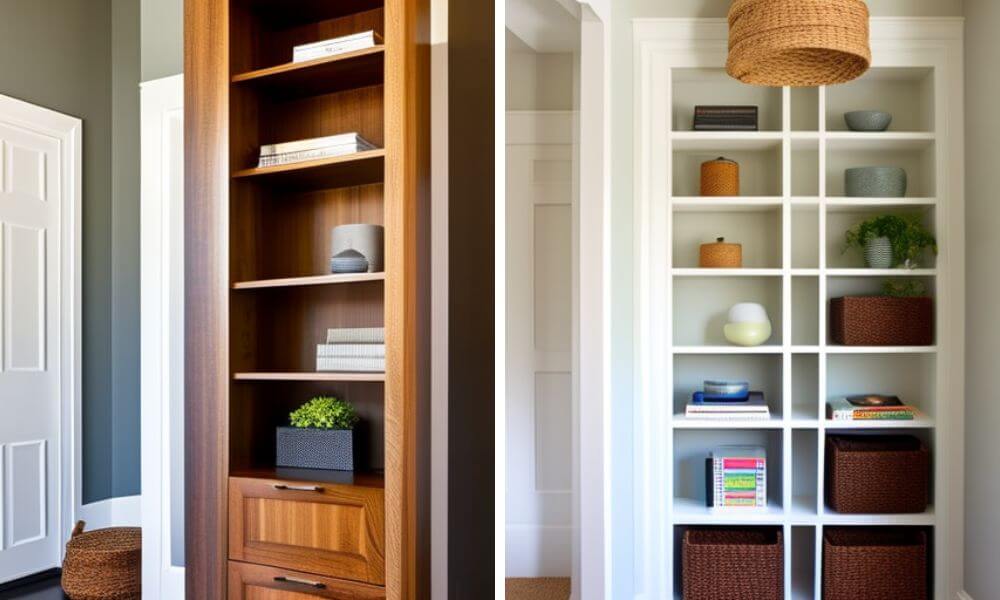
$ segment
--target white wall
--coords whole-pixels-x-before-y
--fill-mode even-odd
[[[1000,39],[996,34],[1000,21],[1000,3],[995,0],[966,0],[966,145],[967,281],[966,507],[965,587],[970,596],[978,600],[994,597],[1000,587],[1000,570],[996,569],[996,551],[1000,541],[1000,519],[994,500],[1000,496],[1000,479],[996,478],[998,453],[995,432],[1000,423],[1000,407],[993,384],[1000,347],[1000,317],[996,309],[1000,286],[997,277],[996,257],[1000,252],[1000,237],[996,234],[1000,220],[1000,205],[995,194],[1000,185],[1000,173],[996,168],[996,144],[1000,136],[1000,117],[995,110],[996,100],[1000,94],[1000,79],[983,75],[994,71],[1000,57]]]
[[[633,102],[632,19],[642,17],[718,18],[726,16],[731,0],[615,0],[612,4],[612,242],[612,317],[612,447],[613,557],[612,573],[615,598],[632,597],[633,546],[632,513],[632,481],[633,370],[634,366],[633,345],[634,269],[633,224]],[[963,0],[869,0],[868,5],[873,16],[962,16]],[[997,0],[966,0],[967,4],[989,5],[992,13],[997,13]],[[978,320],[970,313],[970,324]],[[981,554],[986,561],[992,554]],[[968,412],[975,414],[974,403]],[[970,255],[970,267],[976,258]],[[970,298],[977,295],[970,289]],[[970,211],[970,223],[975,213]],[[970,272],[970,282],[976,277]],[[998,539],[995,532],[990,539]],[[991,160],[986,154],[983,161]]]
[[[507,43],[506,60],[506,107],[508,111],[533,110],[573,110],[573,55],[569,53],[537,53],[508,30],[506,34]]]

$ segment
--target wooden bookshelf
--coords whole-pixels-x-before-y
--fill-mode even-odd
[[[339,597],[414,600],[429,597],[428,474],[429,226],[429,75],[426,1],[382,0],[275,2],[271,0],[186,0],[186,28],[187,368],[186,396],[187,478],[187,598],[200,599]],[[286,424],[290,411],[317,394],[330,394],[352,401],[358,412],[356,472],[344,473],[281,469],[275,466],[275,427]],[[386,328],[386,369],[384,373],[315,372],[316,349],[330,327],[376,327]],[[352,222],[385,226],[384,273],[329,274],[331,228]],[[260,145],[355,132],[377,146],[376,150],[265,168],[257,167]],[[378,32],[384,45],[301,63],[289,63],[296,45],[370,30]],[[339,527],[361,528],[364,545],[345,547],[336,535],[320,543],[301,533]],[[269,522],[266,530],[254,526],[254,513]],[[272,500],[282,501],[287,510],[271,510]],[[322,582],[325,588],[300,585],[296,581]]]

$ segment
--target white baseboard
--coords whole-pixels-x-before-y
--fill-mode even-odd
[[[141,527],[141,496],[133,496],[110,499],[81,506],[78,513],[77,518],[86,522],[86,530],[91,530],[109,527],[125,526],[130,527]]]
[[[973,600],[972,597],[965,591],[963,590],[958,592],[957,596],[957,600]]]
[[[571,577],[572,567],[572,527],[566,526],[506,525],[506,554],[505,577]]]

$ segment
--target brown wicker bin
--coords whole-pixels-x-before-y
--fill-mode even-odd
[[[877,528],[825,528],[823,544],[823,600],[927,600],[927,579],[928,546],[926,531],[910,528],[881,527]]]
[[[75,528],[71,540],[67,543],[61,582],[65,594],[72,600],[141,600],[141,528],[109,528],[83,533],[84,524],[81,520]]]
[[[830,299],[830,323],[831,337],[835,343],[850,346],[913,346],[932,345],[934,341],[934,303],[931,297],[900,297],[880,296],[864,297],[850,296]]]
[[[862,436],[831,435],[826,438],[826,486],[827,503],[830,508],[841,513],[883,514],[888,513],[923,513],[929,502],[930,455],[927,448],[917,437],[902,435],[884,435]]]
[[[782,600],[784,596],[784,547],[781,529],[771,528],[728,528],[724,529],[689,529],[684,532],[682,554],[683,600]]]

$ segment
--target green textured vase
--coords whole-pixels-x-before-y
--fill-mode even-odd
[[[845,173],[845,192],[847,197],[863,197],[890,198],[905,197],[907,189],[907,175],[905,170],[899,167],[860,167],[847,169]]]

